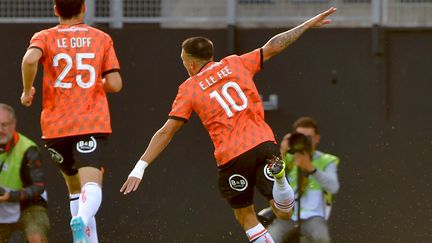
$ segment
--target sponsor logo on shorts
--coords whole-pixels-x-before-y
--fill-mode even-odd
[[[77,141],[76,147],[78,152],[83,153],[89,153],[94,152],[97,147],[97,143],[93,136],[92,137],[91,135],[90,140],[82,140],[78,142]]]
[[[232,189],[238,191],[243,191],[247,188],[248,184],[248,183],[247,179],[243,176],[238,174],[235,174],[229,177],[229,184]]]
[[[270,181],[274,181],[274,177],[273,177],[267,164],[264,166],[263,172],[266,178],[270,180]]]
[[[51,156],[52,160],[53,160],[58,163],[62,163],[64,160],[63,156],[58,152],[55,150],[51,148],[48,148],[48,151]]]

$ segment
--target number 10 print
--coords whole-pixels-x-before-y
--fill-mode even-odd
[[[231,82],[228,82],[222,86],[222,96],[219,94],[219,92],[215,90],[209,94],[210,98],[216,98],[217,101],[225,111],[228,116],[228,117],[231,117],[234,115],[231,109],[230,106],[232,107],[235,111],[241,111],[247,108],[247,98],[243,91],[241,90],[240,86],[237,83],[231,81]],[[228,90],[229,88],[233,88],[237,93],[241,99],[242,101],[242,104],[241,105],[237,104],[235,102],[231,95],[228,93]],[[224,101],[227,100],[229,104],[231,105],[229,106],[226,102]],[[222,98],[222,96],[225,98],[225,100]]]

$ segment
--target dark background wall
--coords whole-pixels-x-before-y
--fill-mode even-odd
[[[287,132],[295,119],[303,115],[311,115],[319,121],[322,137],[321,150],[335,154],[341,158],[340,173],[341,188],[337,196],[330,223],[333,242],[432,242],[431,164],[432,130],[431,73],[432,32],[428,30],[384,30],[377,46],[371,29],[313,29],[279,56],[266,63],[264,71],[256,76],[257,85],[266,100],[269,94],[279,95],[279,110],[266,112],[266,118],[279,139]],[[147,171],[138,192],[126,197],[119,193],[119,189],[155,131],[164,124],[179,85],[187,76],[180,59],[180,43],[184,38],[195,35],[204,35],[214,40],[217,60],[228,54],[227,32],[223,30],[169,30],[150,25],[127,25],[123,30],[112,30],[101,27],[112,35],[122,67],[124,87],[121,93],[110,95],[110,101],[114,133],[111,137],[106,157],[106,173],[104,185],[104,201],[97,218],[101,242],[246,242],[242,229],[237,225],[230,209],[220,196],[216,185],[216,167],[212,154],[212,143],[196,116],[180,131],[166,150]],[[33,138],[42,146],[39,124],[41,78],[37,80],[36,87],[39,91],[34,104],[30,109],[19,106],[21,90],[20,62],[33,33],[47,26],[37,25],[0,25],[2,36],[0,101],[14,105],[18,114],[20,131]],[[45,169],[47,177],[52,228],[50,235],[51,242],[65,242],[70,240],[69,224],[69,211],[66,188],[58,171],[45,153]],[[242,53],[263,45],[269,38],[282,30],[257,29],[251,30],[237,30],[236,53]],[[267,206],[261,197],[257,197],[257,210]]]

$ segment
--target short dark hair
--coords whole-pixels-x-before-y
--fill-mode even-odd
[[[187,54],[191,55],[196,58],[203,60],[208,60],[212,59],[213,55],[213,44],[208,38],[202,37],[191,37],[182,42],[182,48]]]
[[[85,1],[86,0],[54,0],[57,10],[57,11],[60,16],[61,17],[65,19],[70,19],[75,16],[81,13],[82,7]]]
[[[306,117],[301,117],[296,120],[293,125],[293,130],[296,131],[298,127],[307,128],[312,128],[314,129],[316,134],[319,134],[318,125],[318,124],[313,118],[305,116]]]

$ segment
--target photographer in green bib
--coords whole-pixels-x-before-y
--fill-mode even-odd
[[[0,103],[0,243],[7,243],[13,232],[19,230],[23,230],[29,243],[37,243],[48,242],[47,238],[47,234],[49,227],[49,221],[47,211],[47,206],[44,177],[41,162],[41,156],[36,144],[31,140],[16,131],[16,119],[14,109],[8,105]]]
[[[268,231],[276,242],[320,242],[318,243],[330,242],[330,236],[327,221],[329,216],[332,203],[332,195],[336,193],[339,189],[339,183],[337,171],[339,160],[336,156],[316,150],[317,145],[320,141],[320,137],[317,122],[310,117],[301,117],[293,123],[293,133],[285,135],[281,143],[280,148],[281,156],[286,164],[286,175],[292,188],[293,188],[296,194],[296,199],[294,207],[294,212],[290,220],[283,220],[275,218],[268,227]],[[271,221],[265,213],[266,209],[259,213],[261,217]]]

